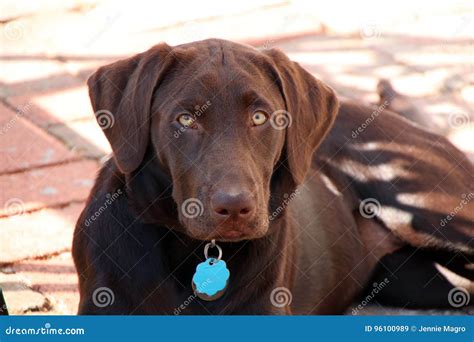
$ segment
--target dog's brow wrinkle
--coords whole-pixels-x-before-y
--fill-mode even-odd
[[[242,99],[243,97],[244,101],[254,101],[260,98],[256,91],[252,90],[248,90],[242,94]]]
[[[224,51],[222,45],[220,46],[221,56],[221,61],[222,65],[225,65],[226,64]]]

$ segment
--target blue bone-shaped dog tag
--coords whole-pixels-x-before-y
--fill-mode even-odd
[[[204,300],[211,301],[218,299],[223,295],[227,287],[230,274],[225,262],[223,260],[219,260],[215,258],[208,258],[207,260],[197,265],[196,271],[192,279],[192,285],[195,295]]]

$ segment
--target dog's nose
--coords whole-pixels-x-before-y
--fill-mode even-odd
[[[255,200],[251,192],[244,190],[239,190],[232,189],[228,190],[219,190],[212,195],[211,200],[211,205],[214,216],[220,219],[232,219],[242,221],[249,220],[253,215],[255,211]]]

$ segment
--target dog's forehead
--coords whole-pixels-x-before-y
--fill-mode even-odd
[[[200,57],[210,59],[226,62],[226,58],[235,57],[240,57],[257,56],[261,55],[261,52],[251,46],[219,39],[208,39],[206,40],[198,41],[186,44],[179,45],[173,48],[172,52],[181,52],[191,54],[195,54]]]
[[[271,64],[268,57],[252,47],[216,39],[201,41],[175,47],[172,51],[173,56],[176,60],[171,71],[172,77],[168,78],[171,87],[176,95],[187,98],[197,95],[200,97],[205,94],[212,96],[230,94],[234,96],[241,96],[252,92],[257,93],[268,93],[275,88],[271,85],[276,82],[274,75],[270,72]]]
[[[194,80],[199,80],[205,84],[212,83],[216,77],[224,81],[228,77],[235,79],[238,77],[250,80],[254,80],[270,67],[269,58],[260,51],[252,47],[223,40],[215,39],[209,39],[175,47],[172,51],[172,53],[177,62],[175,67],[184,69],[193,76]]]

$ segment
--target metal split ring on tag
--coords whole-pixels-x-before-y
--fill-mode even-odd
[[[210,259],[214,259],[218,261],[221,260],[223,252],[221,247],[215,243],[215,240],[210,241],[212,242],[206,244],[204,250],[204,255],[206,260]],[[213,257],[209,258],[208,253],[210,248],[217,248],[218,252],[218,254],[217,258]]]
[[[223,253],[221,247],[215,243],[215,239],[206,244],[204,250],[205,261],[197,265],[195,274],[192,279],[192,287],[196,296],[205,301],[211,301],[219,299],[224,294],[228,284],[230,273],[224,260],[221,260]],[[217,248],[218,252],[218,257],[209,257],[209,248]]]

